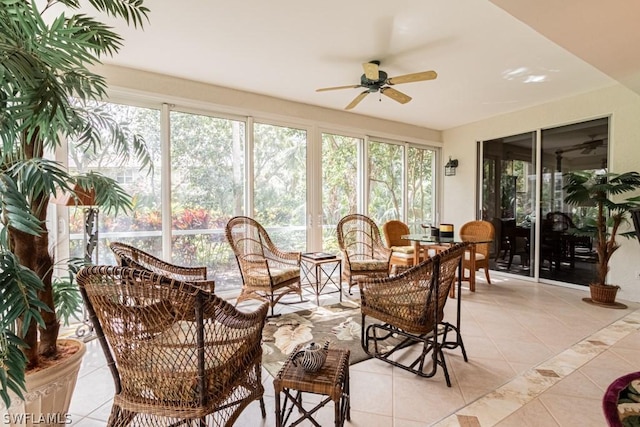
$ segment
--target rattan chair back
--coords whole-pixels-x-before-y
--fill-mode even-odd
[[[225,228],[227,240],[234,252],[243,282],[243,288],[237,302],[249,299],[269,300],[273,316],[273,306],[285,295],[289,293],[296,293],[301,296],[300,267],[301,253],[280,250],[272,241],[264,227],[254,219],[243,216],[237,216],[228,221]]]
[[[389,220],[383,224],[382,229],[385,240],[386,246],[390,248],[394,246],[408,246],[412,243],[404,239],[401,236],[410,234],[410,230],[407,224],[399,220]]]
[[[467,243],[458,243],[438,254],[395,276],[387,278],[366,278],[358,281],[361,299],[362,327],[362,347],[369,355],[424,377],[434,376],[438,366],[442,366],[449,387],[450,382],[442,348],[444,338],[436,331],[444,319],[444,309]],[[415,343],[423,344],[423,350],[415,361],[408,362],[396,358],[394,352]],[[432,358],[431,371],[425,372],[425,358],[430,353]],[[397,337],[401,337],[401,341],[396,341]]]
[[[360,214],[351,214],[342,218],[337,225],[337,239],[343,258],[343,274],[349,285],[349,293],[359,277],[387,277],[389,273],[391,250],[385,247],[382,241],[379,228],[371,218]]]
[[[203,425],[232,425],[242,410],[253,400],[260,400],[264,417],[263,390],[261,379],[261,341],[268,305],[264,304],[251,313],[241,312],[215,295],[187,282],[182,282],[144,270],[112,266],[92,266],[81,269],[77,276],[81,292],[115,382],[115,395],[108,426],[138,425],[151,426],[199,422]]]
[[[112,242],[109,246],[113,253],[119,266],[146,270],[169,277],[173,279],[195,283],[199,286],[208,291],[213,292],[215,288],[215,284],[213,280],[207,279],[207,266],[202,266],[192,267],[186,266],[182,266],[166,262],[136,247],[120,242]]]
[[[492,223],[488,221],[476,220],[463,224],[460,229],[460,235],[464,241],[464,236],[470,236],[487,240],[488,241],[492,241],[495,236],[495,229]],[[489,259],[490,245],[492,243],[480,243],[476,245],[476,253],[484,255],[486,259]]]

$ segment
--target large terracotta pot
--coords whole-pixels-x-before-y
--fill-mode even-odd
[[[83,357],[86,351],[86,346],[82,341],[71,339],[61,339],[60,342],[73,342],[80,347],[76,353],[57,364],[37,372],[27,374],[26,381],[26,390],[23,401],[11,393],[11,405],[8,411],[4,405],[0,403],[0,425],[27,427],[62,426],[70,424],[71,420],[68,411]]]

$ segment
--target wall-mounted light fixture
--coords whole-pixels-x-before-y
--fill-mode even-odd
[[[445,166],[445,176],[452,176],[456,175],[456,169],[458,166],[458,160],[456,159],[452,159],[449,156],[449,160]]]

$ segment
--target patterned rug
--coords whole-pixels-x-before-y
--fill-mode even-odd
[[[315,342],[321,345],[327,340],[331,341],[328,348],[342,348],[350,350],[350,365],[370,358],[362,349],[360,344],[361,328],[361,317],[359,304],[351,301],[344,301],[340,303],[319,307],[309,310],[298,311],[267,320],[263,333],[263,355],[262,364],[272,376],[276,375],[295,346],[302,343]]]

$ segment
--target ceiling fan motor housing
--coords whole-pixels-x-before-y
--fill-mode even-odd
[[[378,91],[381,87],[385,85],[388,77],[387,73],[381,70],[379,72],[379,80],[371,80],[367,78],[365,74],[362,74],[361,79],[361,86],[368,88],[370,92]]]

